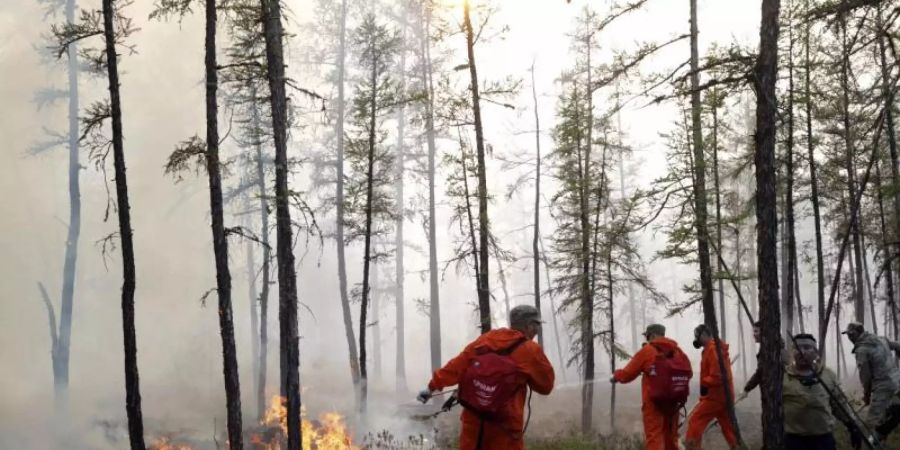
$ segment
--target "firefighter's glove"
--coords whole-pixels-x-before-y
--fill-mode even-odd
[[[418,401],[424,404],[428,402],[431,398],[432,396],[432,392],[428,389],[424,389],[419,392],[416,398]]]
[[[707,396],[709,391],[708,387],[701,384],[700,387],[700,397]]]

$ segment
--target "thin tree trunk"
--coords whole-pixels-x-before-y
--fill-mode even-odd
[[[698,257],[699,261],[704,321],[713,335],[719,368],[723,378],[723,388],[730,418],[739,441],[741,440],[739,428],[734,411],[734,405],[726,366],[731,364],[723,356],[715,309],[710,261],[707,205],[705,173],[706,167],[703,142],[699,82],[698,32],[696,0],[690,0],[691,50],[691,106],[694,166],[694,181],[693,194],[694,198],[695,228],[697,233]]]
[[[891,246],[888,240],[888,232],[884,207],[884,192],[882,188],[882,178],[880,161],[876,166],[876,185],[881,237],[881,244],[884,263],[882,269],[878,271],[885,277],[887,303],[890,308],[890,316],[892,319],[896,317],[896,313],[892,265],[890,259],[891,254],[890,250]],[[890,336],[889,330],[886,325],[884,331],[886,335]],[[889,315],[885,314],[886,318]]]
[[[867,304],[872,322],[872,332],[877,335],[878,333],[878,325],[876,317],[875,297],[872,286],[869,269],[867,252],[864,235],[861,237],[863,269],[864,278],[863,278],[866,290]]]
[[[746,341],[744,327],[744,323],[745,317],[739,314],[738,322],[741,351],[741,362],[743,381],[748,380],[747,349],[746,346]],[[741,265],[742,256],[740,230],[739,226],[734,229],[735,243],[735,274],[737,286],[737,289],[740,293],[742,289],[741,285],[742,271]]]
[[[757,100],[755,148],[757,240],[759,299],[761,330],[761,343],[760,347],[763,448],[767,450],[784,449],[784,417],[782,405],[782,386],[783,368],[781,356],[780,321],[777,262],[775,249],[777,228],[775,163],[776,111],[775,87],[777,75],[780,0],[763,0],[761,11],[760,44],[755,70]]]
[[[397,393],[404,393],[408,390],[406,381],[405,348],[405,326],[404,309],[405,293],[404,242],[405,204],[404,196],[405,148],[405,105],[401,104],[398,110],[397,117],[398,121],[396,189],[398,217],[395,226],[395,283],[396,319],[396,363],[395,367],[396,389]],[[404,93],[406,86],[406,50],[402,49],[400,57],[399,68],[400,73],[399,88]],[[408,14],[408,8],[404,7],[402,19],[403,27],[401,42],[405,43],[407,38],[406,25]]]
[[[469,173],[466,162],[466,155],[461,136],[460,135],[461,160],[462,170],[463,178],[462,176],[464,190],[466,218],[468,223],[469,235],[471,243],[473,261],[473,265],[475,274],[476,287],[480,285],[479,258],[478,245],[475,236],[475,232],[474,219],[472,211],[470,190],[468,184]]]
[[[226,398],[228,440],[231,449],[243,449],[240,387],[233,319],[231,292],[231,277],[228,262],[228,249],[224,218],[219,154],[218,109],[217,95],[218,83],[216,55],[216,27],[217,17],[216,0],[205,0],[206,21],[205,46],[206,109],[206,162],[209,184],[211,216],[211,225],[216,272],[219,323],[222,342],[223,370]]]
[[[812,66],[810,56],[810,49],[811,21],[806,21],[804,36],[804,72],[806,93],[805,98],[806,127],[807,143],[807,156],[810,173],[811,201],[813,209],[816,249],[817,296],[819,347],[819,352],[824,361],[827,354],[826,350],[827,324],[825,320],[825,284],[824,263],[818,189],[817,170],[814,154],[814,147],[812,127],[812,87],[811,76]],[[805,0],[805,10],[810,11],[809,0]]]
[[[345,108],[345,75],[346,41],[347,0],[341,0],[341,15],[337,69],[338,84],[337,115],[335,126],[335,134],[337,142],[337,149],[336,204],[336,242],[339,284],[342,314],[345,335],[347,342],[352,382],[357,390],[360,376],[357,349],[353,328],[347,282],[344,230],[344,134]]]
[[[541,184],[541,171],[540,126],[537,96],[535,78],[535,66],[533,62],[531,69],[532,92],[534,109],[535,125],[535,133],[536,153],[534,211],[534,222],[532,246],[533,260],[533,280],[534,300],[536,309],[540,312],[541,308],[540,265],[540,251],[539,247],[540,233],[540,206]],[[538,331],[538,343],[543,348],[543,332],[540,328]]]
[[[427,7],[426,2],[422,2],[422,22],[421,53],[423,62],[422,66],[422,77],[427,95],[425,106],[425,131],[428,150],[428,208],[429,280],[430,295],[429,308],[430,342],[431,370],[436,370],[442,366],[441,349],[441,326],[439,285],[439,276],[437,260],[436,211],[435,177],[436,169],[436,142],[434,124],[434,92],[432,74],[433,69],[431,60],[429,40],[430,32],[430,12]]]
[[[793,51],[794,46],[793,33],[793,4],[792,0],[788,10],[788,37],[789,43],[787,55],[789,84],[788,88],[787,111],[786,167],[785,216],[785,235],[787,239],[787,265],[785,269],[787,282],[783,287],[789,309],[786,314],[788,321],[787,327],[788,336],[792,336],[796,309],[798,317],[803,317],[799,307],[796,303],[794,287],[796,275],[795,273],[797,264],[796,259],[795,225],[793,192],[794,186],[794,74]]]
[[[848,190],[851,201],[856,198],[854,150],[850,134],[849,99],[849,75],[850,67],[846,25],[846,18],[841,15],[840,26],[842,43],[841,52],[841,82],[842,99],[841,103],[842,123],[843,127],[842,132],[845,147]],[[865,323],[865,302],[863,284],[861,240],[857,215],[851,214],[851,233],[855,263],[855,320],[860,323]]]
[[[69,201],[70,211],[64,261],[57,349],[51,354],[54,374],[55,396],[58,410],[66,406],[68,394],[70,345],[77,258],[81,226],[81,215],[79,142],[79,122],[78,57],[76,44],[72,43],[67,49],[68,63],[68,123],[69,127],[68,138],[69,155],[68,180]],[[67,0],[65,7],[66,20],[68,24],[75,24],[75,0]]]
[[[270,276],[271,249],[269,237],[269,205],[261,140],[262,126],[260,121],[256,88],[252,88],[252,101],[251,118],[255,132],[257,189],[260,206],[260,233],[263,251],[262,272],[262,282],[259,300],[260,307],[259,336],[259,374],[256,387],[257,413],[258,422],[263,419],[266,409],[266,393],[268,358],[268,302],[270,283]]]
[[[581,347],[583,366],[582,407],[582,433],[586,435],[591,433],[592,425],[594,377],[595,365],[593,320],[593,302],[591,260],[591,248],[590,244],[591,230],[591,224],[589,218],[590,170],[590,163],[591,145],[589,137],[585,145],[584,157],[579,156],[579,180],[581,248],[581,294],[579,315],[581,338]],[[579,131],[577,139],[577,149],[582,147],[581,134]],[[578,85],[576,81],[574,88],[577,108]],[[579,113],[576,118],[576,122],[582,127],[582,120]],[[586,128],[589,132],[591,128],[590,113]],[[586,95],[590,97],[589,89],[590,85],[589,81]],[[588,62],[588,73],[590,73],[590,62]]]
[[[363,275],[360,310],[359,337],[359,346],[360,384],[361,390],[359,412],[364,415],[367,411],[367,402],[368,386],[366,360],[366,341],[367,313],[370,290],[371,245],[373,213],[374,177],[374,168],[376,137],[377,77],[378,64],[373,55],[372,67],[369,80],[371,88],[369,103],[368,156],[366,182],[366,204],[365,209]],[[369,53],[375,55],[374,43],[370,42]]]
[[[609,311],[608,311],[610,323],[610,349],[609,353],[610,361],[610,373],[615,373],[616,369],[616,335],[614,305],[614,295],[612,271],[612,242],[607,242],[608,248],[606,265],[607,281],[607,294],[609,297]],[[616,434],[616,385],[614,382],[611,387],[610,398],[610,427],[611,433]]]
[[[508,319],[511,306],[510,296],[505,272],[502,261],[502,257],[496,245],[492,245],[494,252],[494,256],[497,261],[498,267],[498,273],[501,285],[501,290],[504,296],[504,303],[506,316]]]
[[[477,191],[478,197],[479,231],[479,269],[478,276],[480,280],[477,287],[478,291],[479,312],[481,324],[481,332],[485,333],[491,329],[490,297],[489,280],[489,228],[485,152],[478,80],[474,51],[474,33],[470,17],[470,5],[469,0],[464,0],[464,24],[466,39],[468,63],[470,78],[475,132],[478,182]]]
[[[558,324],[557,311],[553,295],[550,292],[549,296],[553,330],[556,343],[559,368],[563,378],[563,382],[567,384],[566,367],[565,360],[562,348],[562,341],[560,337]],[[550,273],[549,264],[547,260],[542,237],[539,237],[540,242],[541,258],[543,263],[547,285],[552,287],[552,279]]]
[[[380,293],[383,292],[380,280],[380,274],[378,265],[376,264],[372,267],[371,292],[371,298],[370,302],[372,310],[372,320],[370,320],[372,332],[372,342],[371,346],[373,350],[373,373],[371,377],[373,383],[377,385],[381,381],[383,373],[382,366],[382,354],[381,323]]]
[[[716,244],[718,249],[722,250],[722,235],[721,198],[719,172],[718,151],[718,109],[719,95],[717,90],[713,90],[711,94],[713,98],[712,112],[713,116],[712,145],[714,182],[716,214]],[[717,258],[717,268],[718,288],[721,328],[721,338],[727,341],[727,326],[725,302],[724,287],[724,282],[721,276],[722,270],[721,260]]]
[[[893,112],[894,103],[893,92],[890,86],[891,81],[890,68],[887,60],[885,44],[885,34],[881,10],[879,10],[877,18],[878,39],[881,74],[881,87],[885,111],[886,131],[891,162],[891,183],[894,187],[900,185],[900,169],[898,169],[898,155],[896,137],[894,125]],[[900,254],[900,192],[894,191],[894,204],[895,242],[894,251],[890,253],[887,246],[885,250],[891,259],[896,259]],[[889,298],[892,309],[892,320],[895,331],[895,337],[900,337],[900,333],[898,333],[896,305],[897,300],[892,294]],[[900,273],[900,261],[894,261],[888,268],[889,279],[893,278],[895,273]]]
[[[298,301],[296,272],[292,247],[293,235],[289,204],[290,190],[288,184],[287,139],[287,102],[282,37],[281,6],[278,0],[260,0],[263,12],[263,26],[266,44],[267,75],[270,89],[273,133],[275,148],[275,194],[278,268],[281,378],[280,391],[287,404],[288,450],[300,450],[302,446],[302,431],[300,425],[301,400],[299,370],[299,345],[297,305]]]
[[[123,319],[125,381],[126,395],[126,409],[128,421],[129,441],[132,450],[145,450],[137,357],[136,333],[134,316],[136,280],[134,249],[132,232],[123,140],[122,117],[118,68],[118,55],[115,48],[116,42],[115,22],[117,13],[114,6],[114,0],[103,0],[102,7],[106,56],[112,127],[112,146],[114,161],[114,175],[117,200],[117,210],[123,269],[123,282],[121,300]]]
[[[258,297],[259,297],[256,286],[256,278],[255,255],[253,248],[254,242],[248,240],[245,245],[246,267],[247,273],[248,293],[250,316],[252,371],[252,380],[251,389],[255,390],[259,383],[260,362],[259,355],[259,321],[257,307]]]

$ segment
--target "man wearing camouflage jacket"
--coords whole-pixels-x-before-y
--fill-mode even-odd
[[[896,415],[900,414],[900,372],[894,358],[893,352],[900,351],[900,344],[865,331],[863,325],[856,323],[849,323],[842,334],[846,334],[850,340],[854,344],[853,353],[856,359],[859,376],[864,390],[864,403],[870,407],[865,418],[867,425],[873,429],[877,429],[883,436],[891,431],[885,428],[886,423],[896,420]]]

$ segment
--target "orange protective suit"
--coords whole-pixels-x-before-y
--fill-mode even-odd
[[[736,448],[738,444],[732,423],[728,412],[722,375],[716,351],[714,342],[711,338],[703,348],[701,363],[701,386],[706,395],[702,395],[699,402],[692,411],[689,418],[685,441],[689,449],[700,450],[704,433],[709,423],[713,420],[718,420],[719,425],[728,444],[731,448]],[[732,399],[734,399],[733,380],[727,342],[721,341],[722,347],[722,353],[728,378],[728,388]]]
[[[636,353],[624,368],[616,371],[613,376],[617,383],[628,383],[634,380],[638,375],[642,375],[642,409],[646,450],[678,450],[678,425],[679,411],[662,411],[649,397],[649,386],[647,378],[651,366],[655,361],[659,352],[657,346],[663,349],[677,353],[683,353],[675,341],[664,337],[660,337],[645,345]]]
[[[520,345],[509,355],[517,365],[521,376],[521,387],[513,398],[508,420],[503,422],[484,421],[483,425],[481,450],[524,450],[523,432],[524,418],[524,409],[527,392],[526,385],[539,394],[547,395],[553,390],[555,375],[553,368],[539,345],[531,339]],[[435,372],[428,386],[430,390],[434,391],[458,384],[460,377],[469,364],[471,358],[476,355],[476,349],[486,347],[493,351],[500,351],[508,348],[525,335],[519,331],[506,328],[501,328],[487,332],[468,345],[461,353]],[[461,414],[460,450],[475,450],[478,446],[479,429],[482,423],[479,417],[464,408]]]

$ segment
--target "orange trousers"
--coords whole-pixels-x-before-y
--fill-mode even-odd
[[[701,398],[688,419],[688,423],[685,440],[688,449],[695,450],[700,450],[702,443],[704,432],[711,421],[715,419],[717,420],[726,441],[731,448],[736,448],[738,445],[737,438],[725,403],[705,398]]]
[[[645,450],[678,450],[678,431],[679,409],[672,412],[666,412],[661,410],[652,402],[645,402],[642,407],[645,441]]]

